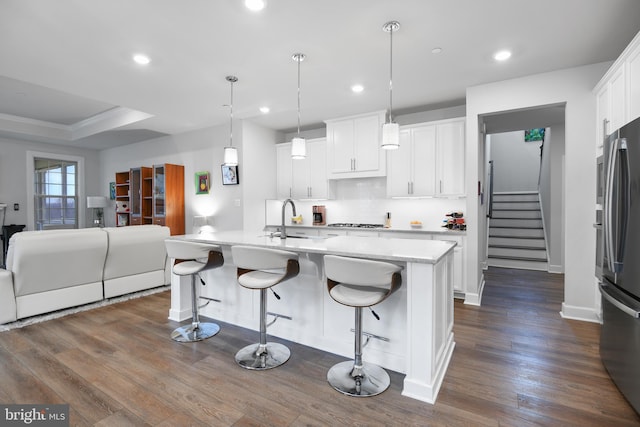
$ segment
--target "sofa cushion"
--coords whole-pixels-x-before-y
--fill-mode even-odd
[[[104,267],[104,279],[105,283],[109,280],[125,276],[130,276],[155,271],[160,271],[164,272],[167,259],[164,241],[171,234],[168,227],[153,225],[141,225],[139,226],[117,227],[104,228],[108,237],[108,253]],[[159,283],[155,286],[159,286],[165,283]]]
[[[14,288],[16,297],[81,285],[96,283],[102,283],[102,272],[107,252],[107,235],[101,229],[95,228],[74,230],[31,231],[16,233],[11,237],[6,269],[13,273]]]

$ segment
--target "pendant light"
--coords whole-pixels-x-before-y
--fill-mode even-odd
[[[300,63],[304,60],[306,56],[301,53],[296,53],[292,55],[292,59],[297,62],[298,66],[298,87],[297,96],[298,102],[297,111],[298,115],[297,122],[297,136],[292,139],[291,154],[292,159],[306,159],[306,144],[305,139],[300,136]]]
[[[229,146],[224,148],[224,165],[229,166],[238,166],[238,154],[237,150],[233,145],[233,84],[238,81],[238,78],[234,76],[227,76],[226,79],[230,84],[231,87],[230,96],[230,142]]]
[[[390,34],[390,69],[389,92],[389,106],[388,121],[383,124],[382,129],[382,141],[381,148],[390,150],[399,148],[399,139],[400,134],[399,129],[399,125],[393,121],[392,110],[392,95],[393,87],[392,83],[393,59],[393,33],[399,29],[400,25],[398,21],[390,21],[383,25],[382,29]]]

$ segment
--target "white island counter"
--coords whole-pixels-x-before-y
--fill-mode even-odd
[[[259,294],[238,286],[230,248],[234,245],[245,245],[276,248],[296,252],[300,255],[300,275],[275,287],[276,292],[282,297],[279,301],[269,293],[268,311],[291,317],[292,320],[280,319],[268,329],[268,334],[350,358],[353,358],[353,309],[341,305],[331,299],[327,292],[323,268],[323,255],[330,254],[389,261],[403,266],[403,284],[400,290],[374,308],[381,318],[379,321],[365,312],[363,319],[363,330],[368,333],[390,339],[386,341],[372,339],[363,352],[363,359],[405,374],[403,395],[431,403],[435,401],[455,345],[453,337],[453,250],[455,243],[446,241],[344,236],[324,238],[288,238],[284,240],[255,232],[230,231],[170,237],[176,239],[214,243],[222,247],[225,260],[224,267],[205,272],[203,276],[208,286],[199,286],[202,296],[222,300],[221,304],[213,302],[201,310],[201,315],[251,329],[257,330],[259,323]],[[178,321],[187,320],[191,315],[189,279],[172,275],[172,294],[169,318]]]

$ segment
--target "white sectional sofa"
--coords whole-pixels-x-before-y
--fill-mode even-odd
[[[32,316],[89,303],[129,293],[170,284],[170,268],[164,241],[170,235],[169,228],[155,225],[144,225],[116,228],[96,228],[69,230],[29,231],[14,234],[10,240],[5,270],[0,269],[0,324],[6,323]]]

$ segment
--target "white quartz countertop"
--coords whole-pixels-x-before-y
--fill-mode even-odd
[[[422,233],[432,235],[455,235],[462,236],[466,235],[466,231],[452,230],[443,227],[435,228],[429,228],[425,226],[419,227],[412,227],[408,226],[404,227],[400,226],[395,226],[388,228],[380,227],[382,228],[368,228],[346,227],[333,227],[325,225],[319,225],[315,226],[311,225],[286,224],[286,229],[310,229],[356,231],[387,232],[398,232],[418,234]],[[278,224],[269,224],[264,228],[272,229],[282,227]]]
[[[311,253],[330,254],[382,260],[425,263],[436,263],[453,249],[456,243],[448,241],[412,239],[347,236],[321,237],[307,237],[303,238],[289,237],[283,240],[278,237],[271,237],[260,232],[233,231],[218,232],[173,236],[169,239],[175,239],[207,242],[220,245],[244,245],[275,248],[300,253]]]

